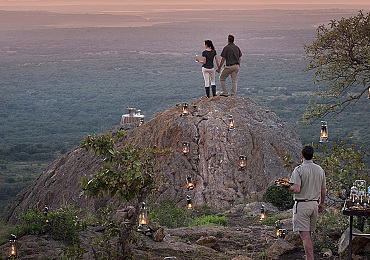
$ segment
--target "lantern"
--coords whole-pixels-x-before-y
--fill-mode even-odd
[[[190,176],[187,176],[186,180],[187,179],[186,189],[189,190],[193,190],[195,187],[194,182],[193,184],[192,180]]]
[[[370,89],[369,87],[368,94],[368,99],[370,99]]]
[[[261,221],[265,219],[266,215],[265,205],[262,205],[261,209],[260,220]]]
[[[275,221],[276,237],[279,237],[280,233],[279,229],[280,231],[280,220],[276,220],[278,221]]]
[[[358,187],[356,186],[352,186],[350,192],[350,200],[351,198],[352,202],[356,202],[355,201],[358,195]]]
[[[140,118],[139,124],[138,125],[139,127],[144,124],[144,118]]]
[[[366,181],[364,180],[356,180],[355,182],[355,186],[357,186],[358,190],[358,195],[360,199],[361,204],[364,198],[366,198]]]
[[[327,122],[325,121],[321,121],[321,128],[320,141],[318,142],[328,142],[328,131]]]
[[[190,149],[190,144],[187,142],[183,142],[182,147],[182,151],[184,155],[187,155],[189,153]]]
[[[230,130],[234,129],[234,122],[233,117],[231,114],[229,117],[229,128]]]
[[[47,206],[45,204],[45,207],[43,213],[46,219],[46,223],[49,223],[48,216],[47,218],[48,213],[48,209],[49,210]]]
[[[286,237],[287,231],[286,229],[279,229],[278,232],[277,238],[278,237],[282,239],[284,239]]]
[[[186,116],[189,114],[189,105],[187,103],[183,103],[182,106],[182,113],[185,117]]]
[[[187,196],[187,207],[188,209],[192,209],[193,207],[192,201],[190,196],[188,194]]]
[[[145,204],[145,202],[143,202],[141,208],[140,207],[139,220],[139,224],[138,231],[141,232],[145,231],[143,232],[150,230],[147,227],[147,210]]]
[[[239,158],[239,162],[238,164],[240,168],[242,168],[246,167],[247,162],[246,157],[245,155],[240,155]]]
[[[10,245],[9,258],[14,259],[17,257],[17,249],[16,236],[13,234],[11,234]]]

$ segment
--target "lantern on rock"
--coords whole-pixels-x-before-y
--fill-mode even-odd
[[[279,237],[280,233],[279,229],[280,231],[280,220],[276,220],[278,221],[275,221],[276,237]]]
[[[191,176],[187,176],[186,181],[187,179],[186,189],[189,190],[193,190],[195,187],[194,182],[193,184]]]
[[[188,103],[183,103],[182,106],[182,113],[185,117],[186,116],[189,114],[189,107]]]
[[[327,122],[325,121],[321,121],[321,128],[320,141],[318,142],[328,142],[328,129]]]
[[[143,202],[141,208],[140,207],[139,220],[139,225],[138,230],[139,232],[143,232],[148,231],[147,224],[148,219],[147,218],[147,208],[146,210],[145,202]]]
[[[139,122],[138,127],[142,126],[144,123],[144,118],[141,118]]]
[[[12,259],[16,259],[17,257],[17,247],[16,236],[13,234],[11,234],[10,245],[9,258]]]
[[[48,214],[49,209],[48,208],[45,204],[45,207],[43,213],[46,219],[46,223],[49,223],[48,216],[47,217]]]
[[[266,216],[266,214],[265,205],[262,205],[261,208],[260,221],[264,220]]]
[[[241,155],[239,156],[239,160],[238,164],[240,168],[245,168],[247,164],[246,156],[245,155]]]
[[[190,149],[190,144],[187,142],[183,142],[182,147],[182,151],[184,155],[187,155],[189,153]]]
[[[282,239],[284,239],[286,237],[287,231],[286,229],[279,229],[278,232],[277,238],[278,237]]]
[[[193,206],[191,198],[188,194],[187,197],[187,208],[189,209],[193,209]]]
[[[229,128],[230,130],[234,129],[234,120],[232,115],[230,115],[228,121],[229,119]]]

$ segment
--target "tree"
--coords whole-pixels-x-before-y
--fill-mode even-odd
[[[149,149],[138,149],[128,145],[124,147],[120,147],[119,141],[124,135],[124,131],[122,130],[117,132],[115,137],[111,132],[108,135],[90,136],[85,137],[81,145],[83,148],[94,150],[96,156],[104,156],[104,165],[101,171],[93,174],[90,180],[86,178],[82,177],[82,188],[85,194],[91,197],[97,197],[107,195],[122,200],[130,202],[136,201],[136,208],[134,216],[131,220],[120,232],[119,242],[121,249],[120,258],[125,259],[129,259],[131,255],[129,241],[132,236],[132,232],[137,223],[140,205],[146,198],[156,187],[156,183],[160,177],[155,172],[155,156],[169,152],[163,150],[159,152],[157,148]]]
[[[305,45],[306,55],[309,60],[309,64],[306,70],[314,70],[315,74],[314,80],[318,83],[321,82],[325,85],[314,94],[318,100],[322,98],[322,102],[310,101],[303,116],[303,121],[309,123],[316,119],[322,118],[327,115],[335,115],[340,113],[351,104],[355,103],[369,90],[370,76],[370,12],[366,16],[360,10],[358,15],[350,18],[343,18],[339,21],[333,20],[329,23],[329,29],[323,25],[318,26],[316,40],[310,45]]]

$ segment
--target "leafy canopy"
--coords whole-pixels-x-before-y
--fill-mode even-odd
[[[118,147],[117,143],[124,135],[124,131],[120,130],[115,137],[111,132],[108,135],[90,136],[85,137],[81,145],[87,149],[91,149],[95,151],[95,155],[101,155],[105,156],[104,160],[104,164],[100,172],[95,172],[90,180],[84,177],[82,179],[82,187],[85,193],[90,197],[102,197],[106,194],[113,196],[117,195],[119,199],[123,199],[127,201],[131,201],[136,198],[145,198],[150,191],[155,187],[155,183],[158,177],[155,175],[154,164],[152,156],[159,153],[156,147],[152,149],[138,149],[128,145],[122,148]]]
[[[357,102],[369,89],[370,77],[370,19],[369,14],[365,15],[360,11],[357,16],[348,18],[343,18],[339,21],[333,20],[329,23],[329,28],[322,24],[318,27],[316,39],[311,45],[305,45],[306,55],[309,60],[309,64],[306,70],[314,70],[315,74],[314,80],[318,83],[324,83],[321,89],[316,92],[317,101],[310,101],[303,116],[303,121],[310,124],[313,120],[318,119],[330,114],[335,115],[340,113],[349,105]]]

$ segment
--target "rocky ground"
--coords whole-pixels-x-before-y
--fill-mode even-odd
[[[281,227],[288,230],[288,235],[284,240],[275,238],[275,228],[274,223],[260,223],[259,218],[259,212],[262,202],[249,203],[236,206],[226,212],[229,222],[228,226],[201,226],[170,229],[163,227],[163,236],[160,242],[155,242],[152,236],[146,236],[138,232],[139,243],[135,248],[136,259],[186,259],[207,260],[224,259],[237,260],[260,259],[280,259],[285,260],[304,259],[304,252],[299,236],[291,231],[290,211],[280,212],[271,205],[265,203],[267,211],[282,216]],[[66,246],[62,243],[51,239],[46,235],[44,236],[24,236],[18,239],[19,259],[67,259],[61,257]],[[101,237],[104,232],[104,227],[90,227],[89,232],[84,232],[80,236],[84,250],[83,259],[95,259],[91,244],[91,237]],[[341,258],[337,256],[326,256],[321,252],[315,252],[315,260],[328,259],[346,259],[345,255]],[[6,259],[9,245],[5,244],[0,247],[3,253],[3,257]],[[366,259],[366,257],[355,256],[354,260]],[[70,259],[76,259],[76,257],[71,257]]]

